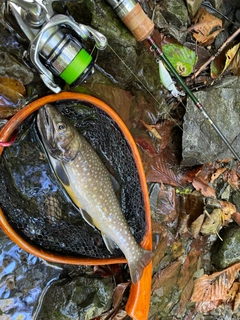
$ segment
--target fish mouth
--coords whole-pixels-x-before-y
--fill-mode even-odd
[[[53,122],[49,114],[48,110],[49,108],[47,104],[39,109],[37,116],[37,126],[41,136],[42,136],[42,140],[46,143],[47,141],[51,141],[53,138],[54,130]]]

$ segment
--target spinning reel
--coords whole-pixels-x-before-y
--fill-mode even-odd
[[[72,87],[82,82],[93,73],[94,61],[92,55],[88,53],[84,46],[83,42],[89,38],[93,40],[97,49],[102,50],[106,48],[107,44],[107,40],[105,36],[94,29],[88,26],[75,22],[72,17],[61,14],[55,14],[51,3],[58,0],[5,0],[4,14],[7,21],[7,28],[15,32],[18,28],[29,43],[28,51],[23,55],[28,58],[39,73],[42,80],[49,89],[56,93],[61,91],[60,86],[56,83],[55,78],[59,77]]]

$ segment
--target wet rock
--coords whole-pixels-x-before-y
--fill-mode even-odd
[[[164,89],[159,79],[158,65],[155,61],[154,57],[146,50],[142,43],[138,43],[132,35],[128,28],[123,24],[110,5],[103,1],[88,1],[84,0],[84,5],[88,13],[88,19],[91,17],[90,25],[97,30],[106,36],[109,44],[105,50],[99,51],[96,63],[95,73],[87,80],[87,85],[88,93],[95,95],[93,91],[95,84],[105,84],[109,86],[121,86],[122,89],[132,90],[139,89],[145,92],[149,90],[159,102],[160,105],[163,101],[162,92]],[[82,17],[75,14],[76,21],[82,22]],[[79,12],[82,10],[76,10]]]
[[[188,11],[183,0],[174,0],[170,1],[168,0],[164,0],[157,3],[153,9],[153,20],[156,26],[166,31],[180,42],[185,41],[187,33],[187,25],[189,24],[189,20]]]
[[[1,50],[0,53],[0,76],[3,77],[10,78],[14,78],[18,80],[24,85],[31,83],[33,80],[33,72],[29,69],[27,68],[10,54],[6,52]]]
[[[223,5],[224,0],[210,0],[210,2],[214,8],[215,8],[220,11],[222,11]],[[229,7],[230,2],[229,4],[229,1],[227,1]],[[232,3],[234,1],[231,1],[231,5]]]
[[[234,226],[224,229],[220,234],[223,240],[224,241],[218,240],[216,245],[214,245],[212,255],[212,261],[216,267],[216,268],[221,269],[227,268],[229,266],[235,263],[240,261],[240,253],[239,249],[240,245],[240,227],[236,225],[232,225]]]
[[[36,320],[43,320],[48,319],[55,320],[59,319],[64,320],[76,319],[83,320],[89,320],[101,314],[109,309],[112,301],[113,287],[112,280],[111,278],[101,279],[83,277],[79,277],[72,280],[66,279],[62,279],[53,283],[52,284],[46,294],[45,294],[41,309]]]
[[[225,144],[200,111],[196,107],[190,99],[188,99],[185,117],[184,118],[182,144],[182,166],[195,165],[223,159],[229,157],[233,158],[234,157]],[[240,118],[240,106],[239,102],[240,96],[240,88],[239,90],[240,80],[238,77],[229,77],[219,86],[211,88],[206,91],[202,91],[195,94],[198,99],[201,103],[206,111],[225,136],[237,153],[240,154],[240,130],[239,126]]]
[[[202,2],[202,0],[187,0],[186,2],[189,13],[192,18],[195,15],[199,8]]]
[[[104,71],[107,74],[113,79],[123,85],[132,81],[133,77],[132,73],[126,67],[124,63],[134,72],[136,72],[136,67],[138,58],[137,49],[139,45],[129,31],[117,16],[112,8],[103,1],[86,1],[87,6],[92,15],[91,26],[103,34],[107,37],[109,46],[103,51],[99,52],[97,63]]]
[[[21,249],[15,244],[0,230],[0,311],[0,319],[33,319],[33,311],[37,305],[41,292],[48,283],[50,279],[58,278],[60,272],[59,268],[54,266],[49,267],[40,259],[32,255],[27,253]]]
[[[237,191],[233,191],[231,195],[231,203],[232,201],[235,205],[238,212],[240,212],[240,199],[239,192]]]

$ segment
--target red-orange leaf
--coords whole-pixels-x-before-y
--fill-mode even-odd
[[[225,301],[227,300],[229,291],[240,269],[240,263],[237,263],[220,272],[216,272],[211,275],[204,274],[203,276],[196,280],[194,287],[194,291],[191,298],[191,302],[212,302],[220,300]]]

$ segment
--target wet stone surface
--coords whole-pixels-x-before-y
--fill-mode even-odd
[[[195,165],[231,157],[233,156],[224,143],[200,111],[195,106],[192,101],[188,100],[186,113],[184,118],[182,148],[182,165]],[[219,87],[215,87],[208,90],[196,93],[196,96],[201,102],[209,116],[214,119],[214,121],[238,154],[240,154],[240,130],[239,126],[240,118],[240,101],[239,77],[231,77]]]
[[[239,226],[235,225],[232,226],[227,228],[223,230],[220,234],[223,240],[223,242],[219,239],[213,249],[212,255],[212,259],[213,263],[217,269],[222,269],[226,268],[235,263],[240,261],[240,253],[239,249],[240,245],[240,230]]]
[[[14,78],[18,80],[23,84],[25,85],[31,83],[33,80],[33,72],[22,64],[12,55],[11,54],[4,51],[0,50],[0,77],[10,77]]]
[[[32,255],[25,252],[12,242],[0,230],[0,301],[0,319],[8,320],[19,319],[30,320],[38,304],[41,293],[48,284],[49,281],[58,277],[61,271],[61,268],[50,267],[42,260]]]
[[[75,279],[61,279],[52,283],[44,297],[43,303],[44,307],[39,312],[37,320],[44,320],[48,319],[55,320],[59,319],[64,320],[76,319],[83,320],[89,320],[101,314],[109,309],[112,303],[113,285],[111,278],[105,279],[94,279],[86,276],[82,276]]]

